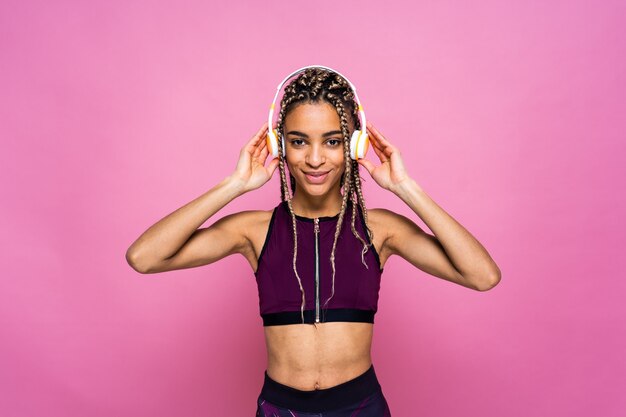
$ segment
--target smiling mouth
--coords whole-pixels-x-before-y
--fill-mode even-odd
[[[324,182],[328,175],[329,171],[328,172],[312,173],[305,173],[306,179],[307,177],[308,182],[313,183],[320,183]]]

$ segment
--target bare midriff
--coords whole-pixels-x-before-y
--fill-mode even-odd
[[[371,345],[373,333],[373,323],[349,322],[327,322],[314,324],[298,324],[271,326],[264,327],[268,358],[267,375],[275,381],[293,388],[305,391],[330,388],[350,380],[366,372],[371,365]]]

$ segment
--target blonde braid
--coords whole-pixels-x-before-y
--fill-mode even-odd
[[[369,227],[367,210],[364,199],[362,191],[361,182],[361,178],[359,174],[359,166],[357,161],[352,161],[355,166],[353,178],[354,182],[354,186],[359,202],[359,206],[361,207],[366,228],[366,233],[368,234],[369,240],[372,243],[367,243],[359,237],[359,238],[364,245],[362,252],[362,262],[365,263],[364,258],[365,253],[368,251],[370,246],[373,246],[373,234]]]
[[[343,137],[345,169],[345,174],[347,178],[351,177],[350,148],[348,120],[341,101],[334,93],[328,93],[326,97],[335,107],[340,117],[341,127]],[[342,201],[342,205],[336,229],[331,253],[332,277],[332,285],[331,296],[325,301],[323,309],[326,305],[334,295],[334,286],[336,269],[335,266],[335,251],[338,238],[342,225],[348,197],[352,193],[351,186],[352,182],[348,181],[347,183],[344,183],[344,191]]]
[[[362,238],[356,230],[355,225],[356,214],[358,203],[354,194],[354,193],[350,196],[353,204],[352,217],[352,225],[351,223],[352,232],[357,238],[364,246],[361,252],[361,256],[363,265],[368,269],[370,268],[365,261],[364,258],[369,246],[366,241]]]
[[[305,294],[301,279],[297,271],[296,261],[297,259],[297,224],[291,201],[293,197],[291,195],[288,189],[285,172],[285,159],[283,155],[282,140],[278,139],[279,157],[279,162],[281,181],[281,190],[282,202],[287,201],[292,221],[293,236],[294,242],[293,269],[297,279],[302,296],[301,309],[301,315],[302,323],[304,323]],[[285,111],[291,102],[304,97],[303,95],[294,96],[288,96],[285,94],[281,103],[281,109],[278,118],[277,124],[278,138],[283,137],[283,127]]]

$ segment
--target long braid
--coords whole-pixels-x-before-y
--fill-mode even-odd
[[[344,150],[345,172],[346,177],[350,178],[352,166],[350,162],[350,152],[348,120],[346,116],[343,104],[333,93],[327,93],[328,98],[336,108],[340,117],[341,128],[343,137]],[[331,296],[324,302],[324,309],[326,305],[334,295],[334,285],[336,269],[335,266],[335,249],[342,225],[349,194],[351,194],[351,187],[352,181],[349,181],[344,184],[344,191],[342,201],[342,205],[336,229],[330,258],[332,267],[332,285]]]
[[[292,221],[293,236],[294,244],[293,265],[293,269],[297,279],[302,296],[301,309],[301,313],[302,323],[304,323],[305,294],[301,279],[297,271],[296,261],[297,259],[297,228],[295,214],[294,214],[291,201],[292,197],[289,192],[287,185],[284,164],[285,166],[282,145],[282,141],[278,139],[279,156],[280,154],[279,162],[281,181],[281,190],[282,202],[287,201]],[[279,134],[279,139],[283,134],[283,127],[285,111],[291,102],[303,97],[303,95],[298,96],[294,96],[283,98],[277,124],[277,130]]]
[[[359,204],[362,208],[364,220],[366,224],[369,225],[368,218],[368,212],[365,205],[365,202],[362,191],[361,178],[358,174],[354,176],[355,186],[356,192],[359,200]],[[373,241],[373,233],[368,226],[367,231],[369,238],[370,242]],[[355,163],[358,167],[358,163],[354,160],[354,165]]]
[[[356,210],[357,212],[358,203],[354,193],[350,195],[353,204],[351,229],[353,234],[359,239],[364,246],[361,253],[362,262],[367,269],[369,269],[369,267],[365,261],[364,256],[367,251],[369,246],[365,240],[359,235],[355,228]]]
[[[364,245],[362,252],[362,262],[367,266],[365,263],[364,258],[365,253],[367,252],[370,246],[373,246],[373,233],[369,228],[367,208],[366,208],[361,185],[361,178],[359,174],[359,166],[357,161],[353,161],[353,165],[355,165],[354,174],[353,176],[354,186],[359,202],[359,207],[361,207],[366,228],[366,232],[368,235],[370,243],[368,245],[359,235],[358,237]],[[356,232],[353,228],[353,233],[357,234]]]
[[[353,198],[354,207],[355,209],[352,214],[352,233],[362,242],[364,246],[361,254],[362,258],[362,263],[368,268],[369,268],[365,262],[364,256],[372,245],[373,247],[373,234],[369,227],[367,211],[362,191],[360,172],[360,166],[356,160],[352,160],[352,172],[351,181],[353,182],[352,187],[358,198],[358,205],[361,209],[366,227],[366,232],[368,235],[370,243],[369,244],[363,239],[361,237],[355,229],[354,222],[355,224],[356,209],[357,205],[355,199]],[[360,121],[358,118],[358,110],[355,106],[352,116],[355,123],[355,130],[362,128]]]

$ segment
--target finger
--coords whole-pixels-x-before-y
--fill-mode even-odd
[[[279,158],[273,158],[268,165],[267,169],[270,173],[270,177],[271,177],[278,166],[279,164]]]
[[[383,163],[387,161],[387,158],[383,152],[375,147],[374,145],[373,147],[374,151],[379,159],[381,163]]]
[[[367,124],[368,130],[372,132],[379,141],[382,144],[387,146],[392,144],[382,135],[382,134],[378,129],[371,124],[371,122],[367,122]]]
[[[380,147],[380,144],[375,141],[376,140],[371,140],[370,142],[374,151],[378,157],[381,162],[385,162],[387,159],[383,151]]]
[[[371,136],[376,143],[378,144],[379,148],[384,149],[387,145],[388,147],[388,142],[386,142],[380,133],[368,128],[367,132],[369,136]]]
[[[264,122],[262,126],[256,134],[251,138],[247,144],[248,146],[251,145],[255,144],[260,140],[264,138],[267,130],[267,127],[268,123]]]
[[[358,159],[357,161],[360,165],[364,166],[369,173],[372,174],[372,172],[375,168],[374,164],[370,161],[366,159]]]
[[[254,145],[253,159],[258,159],[263,149],[263,145],[262,143],[258,143]]]
[[[377,135],[382,137],[383,136],[379,130],[369,121],[368,121],[366,125],[368,129],[372,131]]]
[[[259,155],[259,162],[262,164],[264,164],[266,160],[269,153],[269,151],[266,145],[261,148],[261,151]]]
[[[252,138],[256,141],[254,142],[250,141],[241,151],[249,154],[253,157],[257,157],[259,154],[262,148],[262,146],[266,145],[266,141],[262,135],[260,138]]]
[[[264,133],[266,133],[268,125],[268,122],[264,122],[259,130],[256,134],[256,136],[262,137]]]
[[[258,141],[249,145],[248,148],[248,152],[252,153],[252,159],[257,159],[260,154],[262,150],[263,146],[266,142],[265,140],[261,140],[263,141]]]
[[[378,134],[378,135],[371,131],[369,132],[374,133],[372,137],[372,144],[378,148],[382,153],[388,157],[390,157],[393,152],[397,150],[397,148],[396,148]]]

